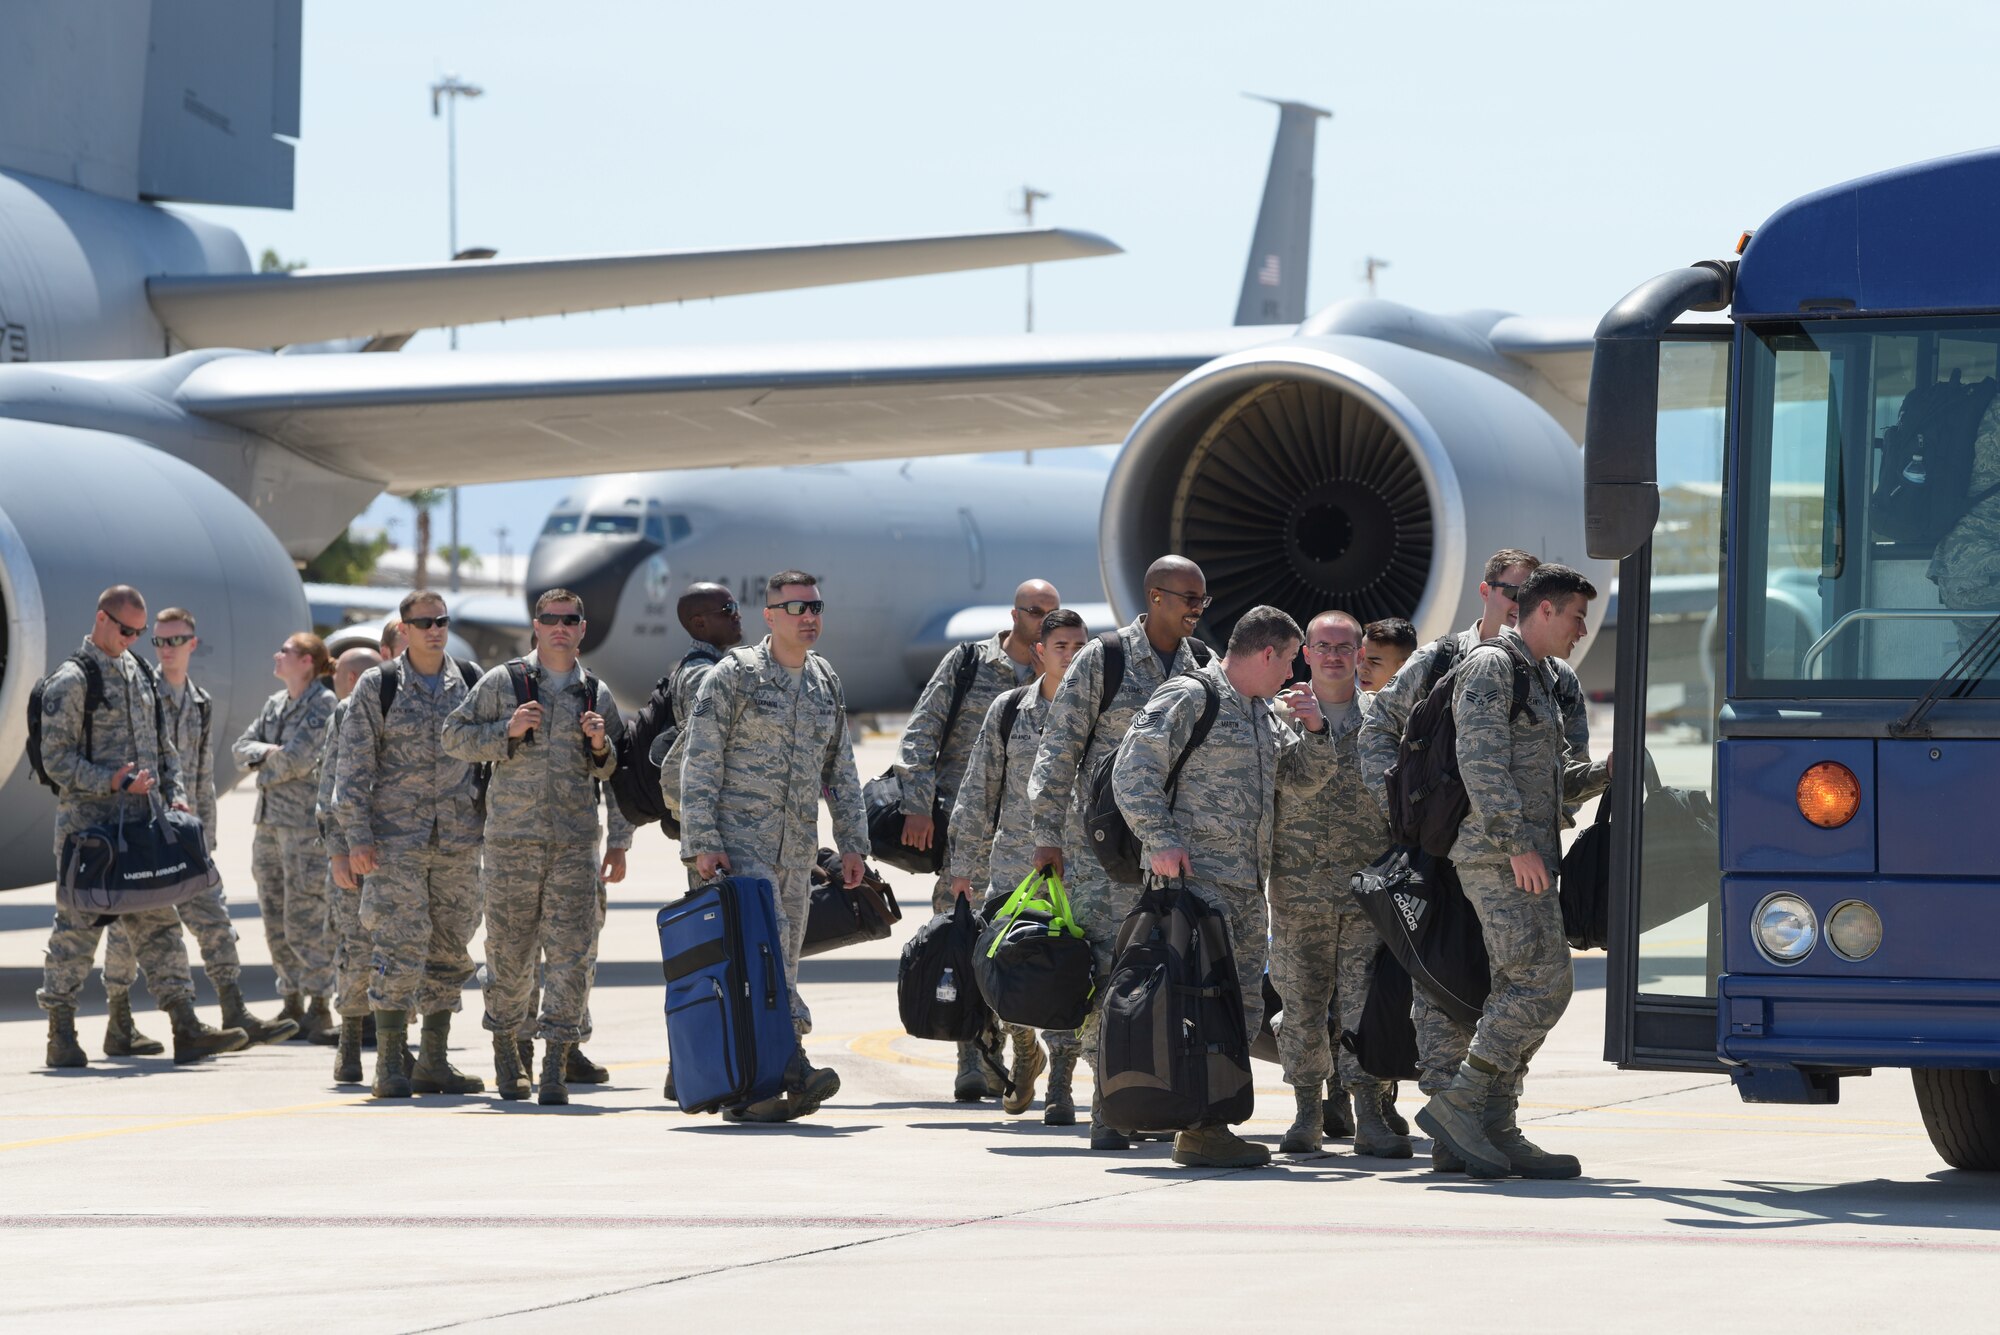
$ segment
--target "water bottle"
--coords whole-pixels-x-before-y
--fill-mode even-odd
[[[948,1004],[957,1002],[959,992],[953,968],[948,966],[943,972],[936,989],[935,996],[937,1001]]]

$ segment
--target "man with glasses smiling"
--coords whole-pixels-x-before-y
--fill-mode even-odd
[[[1033,648],[1045,617],[1062,606],[1058,591],[1046,580],[1030,579],[1014,591],[1010,628],[988,639],[957,646],[939,661],[905,726],[894,771],[902,784],[903,843],[926,850],[947,832],[935,828],[934,802],[949,812],[965,773],[983,721],[995,698],[1035,676]],[[978,1044],[960,1041],[953,1097],[960,1102],[978,1101],[992,1093]],[[942,868],[933,888],[933,912],[949,911],[953,896]],[[952,711],[958,681],[969,666],[970,675],[955,715]]]
[[[811,1032],[811,1014],[797,989],[798,957],[804,941],[817,848],[817,810],[823,791],[832,814],[844,883],[850,890],[861,882],[869,839],[839,677],[812,648],[820,636],[823,604],[815,575],[788,569],[769,577],[763,617],[771,633],[758,645],[732,650],[708,673],[685,726],[687,743],[682,769],[682,858],[692,862],[703,885],[723,874],[764,879],[773,886],[796,1034]],[[785,1092],[724,1117],[742,1121],[788,1121],[814,1112],[841,1087],[836,1071],[810,1066],[801,1040],[785,1073]]]
[[[129,585],[106,589],[98,601],[94,624],[81,649],[52,672],[43,684],[40,760],[58,795],[53,849],[59,858],[66,838],[74,832],[126,818],[146,819],[155,793],[168,804],[188,810],[179,761],[170,732],[162,726],[153,674],[127,650],[144,631],[147,611],[143,597]],[[240,1029],[215,1030],[203,1024],[195,1013],[189,965],[178,914],[173,909],[151,909],[120,916],[154,996],[172,1020],[176,1064],[242,1048],[249,1039]],[[44,982],[36,998],[49,1017],[46,1064],[69,1069],[88,1065],[74,1028],[76,1004],[95,956],[104,921],[98,914],[57,907],[45,958]]]

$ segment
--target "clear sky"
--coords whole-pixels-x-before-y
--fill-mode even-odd
[[[1104,232],[1129,253],[1037,270],[1037,326],[1045,330],[1200,328],[1231,318],[1276,117],[1244,91],[1314,102],[1336,112],[1319,133],[1311,306],[1360,294],[1363,257],[1387,258],[1379,294],[1423,308],[1595,315],[1652,273],[1730,250],[1738,234],[1799,193],[1895,164],[1988,145],[2000,136],[1992,70],[2000,41],[2000,5],[1915,2],[1555,3],[1179,3],[849,4],[515,3],[510,0],[317,0],[307,5],[296,210],[197,209],[239,230],[247,245],[326,266],[417,261],[446,254],[445,123],[431,118],[428,84],[450,70],[486,90],[459,108],[460,242],[530,256],[1005,228],[1023,182],[1052,193],[1037,220]],[[464,329],[464,350],[1002,332],[1021,327],[1021,274],[999,271]],[[532,529],[564,486],[546,482],[467,490],[467,541],[488,548],[495,523]],[[377,521],[406,507],[384,500],[369,515]]]

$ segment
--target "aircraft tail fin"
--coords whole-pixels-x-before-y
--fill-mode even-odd
[[[1317,122],[1333,113],[1304,103],[1252,96],[1279,107],[1281,116],[1234,321],[1238,325],[1296,324],[1305,318],[1313,191],[1313,161]]]

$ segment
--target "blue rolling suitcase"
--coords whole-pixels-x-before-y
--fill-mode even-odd
[[[661,909],[657,918],[666,982],[665,1007],[676,1099],[682,1111],[697,1114],[771,1098],[782,1091],[784,1072],[797,1045],[771,884],[763,879],[730,877],[694,891]]]

